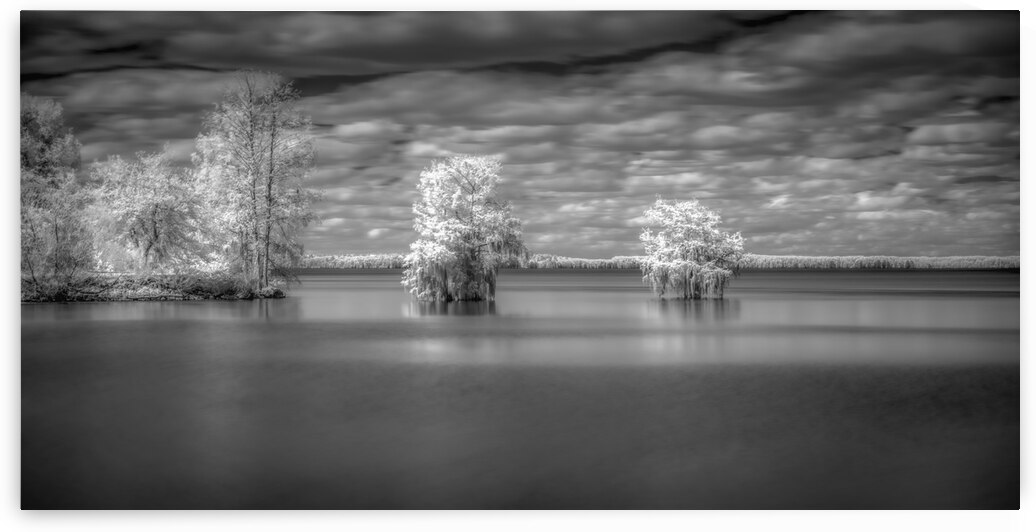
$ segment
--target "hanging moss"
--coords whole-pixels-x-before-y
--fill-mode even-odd
[[[681,202],[668,201],[660,198],[643,216],[653,225],[644,229],[641,239],[645,246],[646,255],[640,262],[644,282],[649,283],[657,297],[669,296],[684,299],[721,299],[728,283],[737,270],[739,261],[743,255],[743,239],[739,233],[730,234],[719,230],[720,216],[693,200]]]
[[[460,261],[449,260],[439,261],[416,257],[408,265],[405,275],[405,279],[419,300],[443,302],[458,301],[494,301],[499,267],[498,261],[477,256],[472,259]]]
[[[672,261],[670,262],[646,262],[643,267],[644,281],[650,284],[654,293],[659,297],[671,296],[686,299],[722,299],[725,289],[735,271],[716,267],[709,264],[702,265],[692,261]]]

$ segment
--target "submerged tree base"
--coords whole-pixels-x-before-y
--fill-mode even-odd
[[[439,262],[428,260],[416,253],[412,253],[408,258],[407,267],[404,271],[402,283],[421,301],[446,303],[451,302],[468,302],[491,301],[495,299],[496,280],[498,273],[495,260],[488,265],[469,261]]]
[[[66,281],[54,280],[35,282],[30,279],[22,279],[21,302],[89,302],[112,301],[178,301],[201,300],[240,300],[285,298],[286,294],[282,286],[269,286],[259,289],[246,286],[232,276],[214,275],[123,276],[99,275],[84,277]]]
[[[692,261],[671,261],[667,262],[646,262],[642,268],[644,282],[651,284],[653,291],[660,299],[668,295],[673,298],[688,300],[711,299],[722,299],[725,288],[734,274],[731,270],[709,266],[704,267]]]

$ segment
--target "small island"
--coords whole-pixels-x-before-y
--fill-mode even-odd
[[[241,299],[284,297],[285,286],[304,251],[299,232],[316,219],[311,207],[318,194],[303,185],[315,158],[309,119],[296,107],[300,95],[287,78],[267,72],[242,71],[205,119],[190,167],[174,167],[167,152],[139,153],[130,161],[114,155],[79,177],[81,144],[63,121],[61,104],[22,93],[21,117],[21,300],[32,302],[58,301]]]

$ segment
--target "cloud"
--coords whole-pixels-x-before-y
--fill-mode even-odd
[[[931,145],[973,143],[979,142],[992,143],[1004,140],[1009,133],[1017,127],[1012,124],[995,122],[940,124],[924,125],[913,131],[907,138],[908,143],[920,145]]]
[[[765,205],[765,208],[770,209],[781,209],[789,207],[789,199],[791,196],[787,194],[781,194],[783,195],[776,196]]]
[[[157,112],[175,111],[185,108],[199,108],[208,107],[219,100],[234,78],[234,73],[218,73],[187,70],[146,69],[142,70],[128,70],[123,69],[106,72],[73,74],[56,81],[30,83],[25,86],[31,92],[61,99],[65,106],[78,112],[108,112],[126,110]]]
[[[960,145],[954,144],[947,145],[934,145],[905,146],[902,153],[903,159],[927,164],[940,165],[953,165],[986,166],[1017,158],[1017,148],[997,149],[991,149],[985,145],[964,144]]]
[[[22,71],[47,72],[116,65],[151,66],[160,62],[195,65],[212,69],[235,69],[248,62],[252,67],[278,70],[290,75],[386,73],[429,68],[466,68],[512,62],[565,61],[575,58],[605,56],[691,39],[707,39],[735,29],[737,23],[718,12],[475,12],[315,13],[76,13],[29,12],[22,17],[22,32],[25,37]]]
[[[810,97],[815,79],[810,73],[793,66],[759,64],[740,56],[722,56],[685,52],[674,52],[653,58],[641,64],[631,65],[621,82],[620,88],[632,94],[684,94],[692,96],[699,102],[709,97],[727,103],[738,103],[747,105],[762,104],[768,98],[777,97],[790,101],[799,101]]]
[[[697,148],[712,149],[720,149],[746,145],[770,144],[783,137],[777,132],[769,132],[728,125],[717,125],[700,129],[692,133],[689,138],[691,145]]]
[[[887,220],[910,221],[915,221],[939,215],[936,211],[928,210],[909,210],[889,211],[867,211],[856,213],[856,219],[866,221],[883,221]]]
[[[675,185],[682,186],[687,186],[691,185],[696,186],[706,185],[710,182],[710,178],[698,172],[683,172],[683,173],[664,175],[639,175],[630,177],[626,183],[632,188],[648,186],[661,186],[670,187]]]
[[[896,12],[886,13],[838,12],[799,19],[770,34],[763,34],[745,39],[730,46],[731,53],[757,53],[768,60],[805,67],[850,70],[862,65],[901,64],[928,57],[989,56],[1017,53],[1019,37],[1017,12],[949,12],[928,14]]]
[[[376,140],[397,138],[406,130],[403,126],[385,119],[365,121],[343,124],[337,124],[331,129],[331,134],[339,139],[346,140],[351,140],[369,143]]]

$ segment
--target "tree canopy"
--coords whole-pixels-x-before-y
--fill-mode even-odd
[[[88,196],[76,180],[76,171],[79,165],[80,143],[64,123],[60,104],[23,93],[21,103],[21,187],[20,191],[21,247],[21,268],[23,275],[23,295],[26,291],[39,295],[45,293],[47,298],[62,299],[67,288],[92,266],[93,256],[92,240],[84,217],[84,210],[88,202]]]
[[[645,247],[646,256],[642,264],[645,282],[650,282],[653,290],[660,298],[669,293],[684,299],[721,298],[730,277],[736,273],[739,261],[743,255],[744,240],[740,233],[727,233],[718,229],[722,219],[719,214],[705,207],[695,200],[677,201],[659,198],[644,214],[649,226],[644,228],[640,238]]]
[[[222,237],[215,245],[226,252],[227,258],[244,279],[256,289],[269,285],[271,274],[283,274],[301,258],[303,249],[299,236],[300,231],[315,219],[310,207],[317,195],[302,185],[313,163],[314,151],[309,119],[295,107],[300,96],[289,81],[276,74],[260,72],[243,72],[205,120],[204,132],[198,137],[195,158],[198,179],[210,220]]]
[[[137,267],[143,270],[188,264],[200,251],[201,230],[199,200],[193,187],[188,169],[174,167],[170,162],[168,154],[164,151],[155,153],[138,153],[135,160],[126,160],[116,156],[96,166],[92,172],[93,180],[101,183],[96,191],[98,228],[100,234],[133,251],[136,255]],[[104,242],[98,242],[99,247],[105,246]]]
[[[418,188],[421,197],[413,203],[414,227],[419,236],[405,260],[406,266],[402,282],[418,299],[426,301],[493,300],[495,296],[496,279],[499,268],[505,261],[516,257],[523,261],[529,254],[522,240],[520,220],[512,215],[510,204],[497,199],[497,187],[500,182],[501,161],[497,158],[480,156],[458,156],[435,161],[421,173]]]
[[[33,198],[45,189],[58,188],[70,172],[74,173],[80,166],[80,144],[71,131],[64,123],[62,105],[52,100],[34,97],[26,93],[21,93],[20,139],[20,151],[23,197]]]

